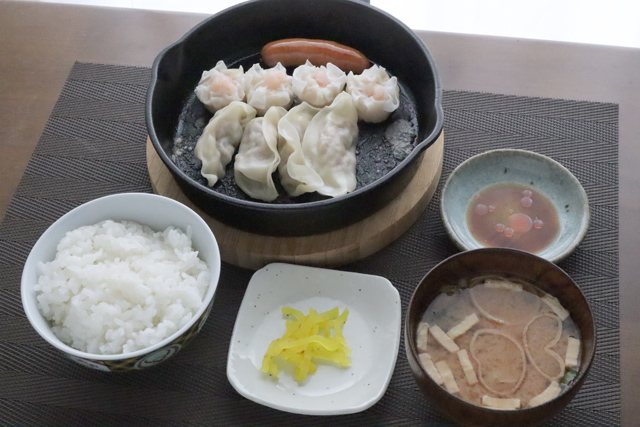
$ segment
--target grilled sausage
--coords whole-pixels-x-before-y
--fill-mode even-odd
[[[314,65],[318,66],[325,65],[330,62],[345,72],[353,71],[357,75],[370,66],[369,60],[359,51],[350,47],[335,42],[315,39],[309,39],[293,38],[274,41],[264,46],[261,52],[262,58],[266,65],[270,67],[275,66],[279,61],[284,67],[302,65],[308,60]]]

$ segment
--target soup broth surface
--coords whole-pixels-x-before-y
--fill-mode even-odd
[[[429,306],[421,322],[429,324],[429,329],[426,352],[434,363],[445,360],[452,372],[459,389],[455,394],[468,402],[482,406],[483,396],[520,399],[521,407],[527,407],[530,400],[544,391],[555,380],[563,391],[580,367],[564,367],[569,337],[580,339],[580,332],[570,316],[563,321],[544,299],[545,294],[530,284],[497,278],[483,278],[471,282],[468,287],[446,286]],[[448,351],[432,334],[431,330],[436,325],[446,333],[473,314],[479,319],[473,326],[454,340],[460,350],[466,350],[478,380],[476,384],[469,384],[457,352]]]
[[[486,247],[505,247],[523,250],[533,253],[538,253],[550,245],[557,237],[559,233],[559,222],[558,215],[554,206],[544,195],[537,190],[521,184],[510,182],[492,185],[484,189],[474,196],[467,210],[467,221],[470,230],[475,239]]]

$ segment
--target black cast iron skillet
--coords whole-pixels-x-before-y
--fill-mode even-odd
[[[348,0],[255,0],[235,6],[209,18],[188,32],[183,38],[160,53],[153,64],[152,79],[147,97],[146,114],[147,127],[152,144],[186,196],[198,206],[213,217],[236,228],[260,234],[280,236],[302,236],[336,230],[358,221],[377,211],[400,193],[414,175],[427,148],[434,143],[442,131],[443,119],[441,87],[433,58],[416,34],[395,18],[365,3]],[[245,69],[260,59],[259,52],[266,43],[285,38],[308,38],[332,40],[358,49],[374,63],[384,66],[390,74],[397,77],[401,86],[401,107],[382,125],[361,125],[357,152],[358,172],[358,186],[354,192],[335,198],[324,198],[314,193],[293,199],[283,195],[274,203],[255,201],[243,194],[232,181],[233,174],[230,170],[221,182],[212,189],[179,158],[172,160],[175,140],[195,139],[211,116],[194,97],[193,92],[203,71],[212,68],[220,58],[228,64],[244,65]],[[384,135],[389,124],[401,119],[411,124],[412,145],[406,157],[394,155],[393,148]]]

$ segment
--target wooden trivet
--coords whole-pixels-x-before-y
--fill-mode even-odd
[[[261,235],[237,229],[214,219],[192,203],[183,193],[153,147],[151,141],[147,138],[147,163],[152,186],[156,193],[176,200],[188,206],[200,215],[210,226],[219,244],[222,260],[240,267],[256,270],[272,262],[284,262],[324,267],[334,267],[367,257],[381,249],[399,237],[413,224],[426,208],[437,187],[442,168],[444,137],[444,132],[425,153],[418,171],[402,193],[382,209],[361,221],[341,229],[317,235],[297,237],[277,237]]]

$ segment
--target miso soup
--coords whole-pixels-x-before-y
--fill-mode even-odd
[[[473,404],[501,409],[516,409],[539,405],[559,395],[575,377],[579,369],[580,343],[580,331],[557,299],[528,283],[493,277],[475,279],[461,286],[446,286],[429,306],[418,328],[416,339],[421,363],[432,378],[450,392]]]

